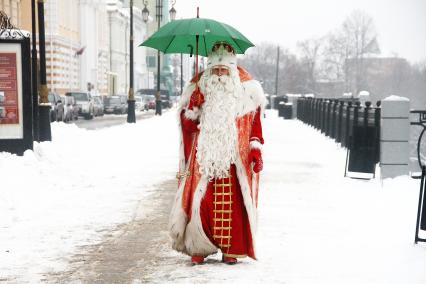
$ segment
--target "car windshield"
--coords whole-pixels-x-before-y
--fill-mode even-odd
[[[106,104],[120,104],[121,102],[120,98],[116,98],[117,97],[113,98],[106,98],[105,101]]]
[[[155,100],[155,96],[153,95],[147,95],[145,96],[144,97],[145,101],[150,101]]]
[[[88,101],[88,95],[84,93],[72,93],[71,95],[78,101]]]

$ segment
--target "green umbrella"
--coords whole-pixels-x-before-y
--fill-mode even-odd
[[[215,43],[220,42],[225,42],[232,46],[236,54],[242,54],[250,47],[255,46],[247,38],[234,28],[228,25],[211,19],[200,18],[196,18],[176,20],[168,23],[162,27],[140,45],[150,47],[161,51],[165,53],[171,53],[198,54],[207,57]],[[199,38],[198,41],[198,52],[196,52],[197,38],[197,34]]]

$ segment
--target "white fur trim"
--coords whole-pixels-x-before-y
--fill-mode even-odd
[[[214,67],[215,66],[219,66],[219,65],[228,67],[232,70],[237,70],[237,58],[235,54],[231,52],[229,52],[221,46],[218,50],[210,53],[208,57],[207,64],[207,68],[205,69],[210,69]]]
[[[181,184],[176,195],[169,220],[169,230],[172,241],[172,247],[176,250],[192,256],[195,255],[207,256],[216,253],[218,249],[209,239],[203,230],[200,213],[200,209],[201,201],[207,189],[207,184],[208,182],[206,178],[201,178],[201,179],[194,194],[190,223],[187,223],[188,219],[182,208],[182,196],[185,185],[185,179]]]
[[[192,94],[195,89],[196,85],[195,83],[188,83],[190,84],[186,85],[179,101],[178,110],[179,115],[181,111],[188,106],[190,98]]]
[[[238,180],[240,184],[242,195],[249,221],[252,239],[253,245],[254,255],[256,255],[256,243],[255,239],[257,228],[257,210],[255,197],[257,192],[257,188],[255,188],[255,184],[252,184],[253,191],[251,195],[250,190],[249,182],[255,181],[255,175],[253,174],[254,179],[250,181],[248,179],[245,168],[242,163],[240,155],[238,155],[236,163],[236,169]]]
[[[192,209],[191,221],[187,225],[185,235],[185,246],[186,250],[189,255],[196,255],[207,256],[216,253],[218,249],[209,239],[205,233],[202,225],[200,213],[201,201],[203,198],[207,189],[208,180],[203,176],[200,181],[194,194],[193,200]]]
[[[181,252],[185,252],[184,238],[187,221],[187,217],[182,207],[182,194],[184,187],[184,183],[181,183],[181,185],[178,189],[178,191],[176,194],[172,209],[169,218],[169,223],[168,227],[169,229],[169,233],[172,239],[172,245],[173,249]]]
[[[237,116],[240,117],[250,112],[256,111],[259,106],[263,110],[266,104],[266,99],[262,88],[260,84],[257,80],[250,80],[248,81],[242,82],[243,91],[243,95],[238,103],[237,108]]]
[[[191,216],[191,220],[188,224],[188,218],[182,207],[182,196],[186,181],[186,177],[181,180],[180,185],[176,194],[175,198],[169,218],[169,233],[172,239],[172,248],[180,252],[190,255],[200,255],[207,256],[217,252],[216,246],[210,242],[203,229],[201,221],[200,210],[201,201],[207,189],[207,179],[202,177],[194,194]],[[180,162],[179,167],[180,171],[185,170],[187,166],[185,163],[183,142],[181,138],[180,151]],[[179,130],[181,128],[179,122]],[[193,157],[189,157],[190,160]]]
[[[185,108],[185,112],[184,114],[185,118],[196,121],[200,116],[201,113],[198,107],[194,107],[194,109],[192,110]]]
[[[257,149],[262,150],[263,145],[257,140],[253,140],[251,141],[250,142],[250,149]]]

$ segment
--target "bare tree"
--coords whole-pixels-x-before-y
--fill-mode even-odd
[[[372,18],[367,14],[359,10],[355,10],[350,16],[345,19],[340,29],[328,35],[322,54],[324,58],[321,68],[322,74],[330,79],[341,80],[345,81],[345,92],[351,91],[357,93],[362,89],[367,87],[364,60],[367,55],[380,53],[380,49],[377,40],[377,32]]]
[[[297,47],[301,55],[301,63],[303,66],[307,76],[306,88],[311,90],[311,92],[316,93],[317,67],[319,59],[320,53],[320,48],[322,45],[323,39],[309,39],[297,43]]]
[[[343,23],[342,30],[343,35],[346,39],[349,49],[350,59],[353,63],[349,63],[348,68],[354,69],[355,79],[355,93],[358,93],[362,89],[366,87],[364,63],[364,59],[367,54],[378,54],[380,51],[377,41],[377,32],[372,18],[364,12],[356,9]]]

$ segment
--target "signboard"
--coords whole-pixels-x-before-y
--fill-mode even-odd
[[[21,44],[17,43],[12,43],[8,44],[4,44],[0,45],[0,139],[23,139],[23,122],[22,117],[23,113],[22,84],[22,73],[21,50]]]
[[[1,37],[0,40],[0,152],[4,151],[21,155],[27,150],[33,148],[33,127],[32,120],[33,114],[31,84],[31,72],[30,41],[28,37],[14,38]]]

